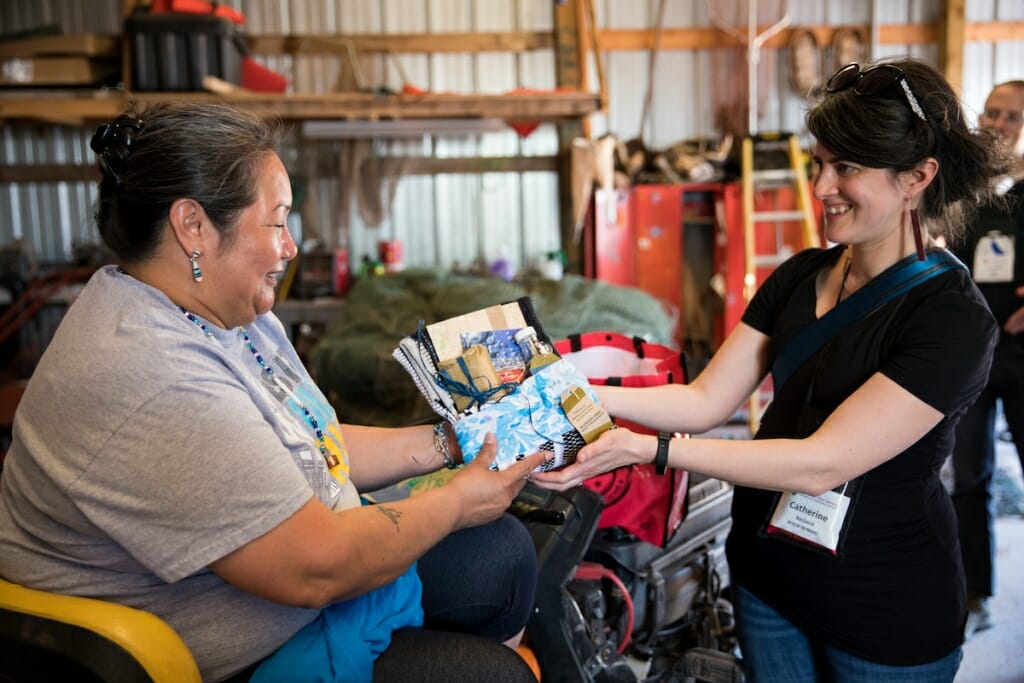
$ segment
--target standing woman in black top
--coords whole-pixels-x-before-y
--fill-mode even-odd
[[[987,385],[977,400],[959,423],[953,457],[955,475],[953,499],[957,514],[968,595],[967,635],[993,626],[988,604],[994,593],[994,519],[991,486],[995,469],[997,401],[1001,403],[1009,432],[1024,467],[1024,258],[1017,256],[1015,251],[1024,250],[1024,79],[998,84],[989,95],[979,119],[979,126],[994,131],[1014,157],[1014,166],[997,187],[1006,197],[998,205],[983,205],[972,223],[972,230],[957,247],[957,254],[970,269],[1001,330]]]
[[[869,65],[849,64],[835,73],[806,120],[815,140],[813,190],[825,207],[825,234],[835,247],[802,251],[780,266],[757,292],[739,324],[692,385],[640,388],[596,387],[608,412],[663,432],[657,437],[614,429],[580,452],[577,463],[563,470],[531,475],[536,484],[565,489],[601,472],[636,462],[696,471],[735,483],[733,524],[727,546],[740,647],[749,681],[950,682],[959,668],[965,613],[965,592],[953,505],[938,476],[952,449],[956,422],[985,385],[996,337],[996,324],[965,268],[929,240],[935,234],[953,240],[964,217],[1008,163],[989,135],[970,130],[956,95],[937,70],[910,58]],[[753,440],[671,439],[667,432],[705,433],[731,416],[771,371],[776,393]],[[800,334],[831,311],[846,311],[871,301],[845,325],[813,344]]]

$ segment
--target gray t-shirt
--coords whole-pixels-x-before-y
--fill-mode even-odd
[[[314,619],[319,611],[274,604],[229,586],[206,567],[280,524],[315,496],[335,510],[359,504],[358,493],[347,477],[348,459],[335,414],[302,366],[278,319],[267,313],[245,328],[253,346],[274,372],[266,374],[239,329],[224,330],[208,324],[206,333],[159,291],[110,266],[98,271],[69,310],[31,379],[16,416],[12,442],[0,481],[0,576],[42,590],[110,600],[153,612],[167,621],[191,648],[205,680],[219,680],[271,653],[300,628]],[[301,415],[299,404],[310,410],[324,431],[328,448],[343,460],[335,477],[327,471],[309,420]]]

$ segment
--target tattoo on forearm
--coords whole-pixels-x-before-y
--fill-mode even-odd
[[[402,515],[400,511],[385,505],[378,505],[373,507],[390,519],[396,530],[396,532],[400,531],[399,520]]]

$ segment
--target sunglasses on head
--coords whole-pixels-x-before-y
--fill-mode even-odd
[[[854,93],[860,96],[871,96],[879,94],[897,84],[899,85],[911,110],[923,121],[928,122],[925,114],[911,88],[908,80],[902,69],[892,64],[879,64],[862,70],[858,63],[854,62],[842,67],[831,76],[825,87],[826,93],[835,93],[852,88]]]

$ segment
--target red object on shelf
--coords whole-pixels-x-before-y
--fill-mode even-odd
[[[349,266],[347,249],[339,249],[335,249],[332,272],[333,276],[333,293],[338,296],[344,296],[347,292],[351,284],[351,276]]]
[[[520,137],[525,139],[527,137],[539,127],[540,123],[539,121],[509,121],[508,125],[515,130]]]
[[[425,95],[429,93],[429,91],[408,83],[403,83],[401,90],[402,95]]]
[[[508,125],[515,130],[520,137],[525,139],[537,129],[541,123],[540,121],[526,120],[508,120]],[[562,92],[570,91],[573,89],[565,88],[557,88],[553,90],[522,88],[517,88],[506,92],[506,95],[526,95],[539,93]]]
[[[384,266],[386,272],[400,272],[404,267],[402,241],[393,239],[394,240],[380,240],[378,243],[378,255],[380,263]]]
[[[206,2],[205,0],[153,0],[149,9],[150,13],[163,13],[170,12],[213,15],[227,19],[237,24],[244,24],[244,15],[230,7],[217,3]]]
[[[243,57],[241,63],[241,86],[246,89],[260,92],[283,93],[287,91],[288,80],[282,75],[266,67],[250,57]]]

